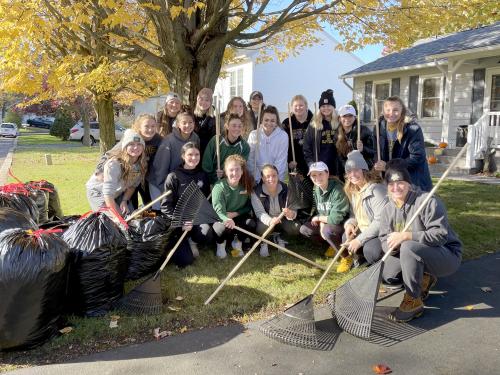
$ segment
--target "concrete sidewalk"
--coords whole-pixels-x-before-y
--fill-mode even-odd
[[[371,341],[365,341],[342,332],[333,342],[334,346],[331,350],[317,351],[293,347],[273,341],[259,332],[259,322],[246,327],[237,325],[207,329],[166,338],[160,341],[141,344],[79,358],[69,363],[31,368],[10,372],[14,374],[76,374],[80,375],[93,374],[336,374],[373,374],[372,366],[379,363],[387,364],[395,374],[500,374],[500,253],[495,253],[476,260],[465,262],[456,274],[440,280],[428,300],[425,314],[411,323],[398,325],[380,318],[400,303],[401,293],[381,302],[377,307]],[[319,308],[316,316],[317,326],[327,330],[333,323],[327,308]],[[491,287],[492,292],[483,292],[480,287]]]

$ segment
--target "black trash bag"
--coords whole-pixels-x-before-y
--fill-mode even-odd
[[[37,222],[39,214],[38,209],[35,203],[29,196],[29,192],[23,184],[9,184],[0,187],[0,207],[9,207],[24,213]]]
[[[25,214],[17,210],[7,207],[2,207],[0,210],[0,234],[5,230],[10,229],[14,229],[18,228],[23,229],[38,229],[36,223],[29,217]]]
[[[53,184],[45,180],[41,180],[39,181],[30,181],[28,184],[33,187],[38,189],[44,191],[48,199],[48,210],[47,214],[48,216],[48,220],[53,221],[63,219],[63,214],[57,189]]]
[[[68,278],[68,259],[70,252],[66,243],[56,236],[45,231],[28,231],[20,229],[9,229],[0,234],[0,350],[32,348],[42,344],[57,334],[59,329],[58,323],[61,316]]]
[[[126,246],[127,242],[124,234],[116,224],[104,213],[93,213],[81,219],[69,227],[62,237],[69,245],[74,257],[70,266],[70,285],[69,298],[70,308],[75,314],[90,316],[103,316],[123,294],[123,288],[126,271]]]
[[[130,280],[135,280],[147,275],[157,270],[165,258],[166,250],[166,245],[171,234],[168,230],[170,220],[162,214],[156,217],[139,219],[129,222],[129,228],[127,234],[127,244],[128,268],[126,278]]]
[[[30,197],[33,201],[37,207],[38,211],[38,216],[37,221],[40,225],[49,221],[48,214],[48,195],[42,190],[34,188],[27,186],[27,188],[30,192]]]
[[[77,222],[80,218],[82,216],[78,215],[71,215],[69,216],[65,216],[61,219],[56,220],[47,222],[39,225],[40,229],[46,229],[57,228],[62,230],[62,232],[56,234],[61,237],[62,237],[64,232],[72,225]]]

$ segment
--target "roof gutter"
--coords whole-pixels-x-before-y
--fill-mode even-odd
[[[339,76],[340,79],[351,78],[363,76],[367,76],[376,74],[380,74],[396,72],[408,70],[420,69],[421,68],[434,67],[435,65],[434,61],[430,61],[432,62],[422,64],[418,64],[409,66],[405,66],[394,68],[378,70],[375,70],[366,72],[350,74],[347,74]]]
[[[346,81],[346,78],[342,78],[342,81],[346,87],[347,86],[352,92],[354,92],[354,88]]]

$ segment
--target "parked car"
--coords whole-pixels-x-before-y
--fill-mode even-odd
[[[0,126],[0,136],[3,137],[10,137],[15,138],[19,135],[17,127],[17,125],[13,123],[2,123]]]
[[[79,122],[73,126],[70,130],[70,140],[74,140],[83,141],[83,137],[84,131],[82,122]],[[91,144],[99,140],[100,136],[99,123],[97,122],[90,122],[90,136]],[[121,125],[115,123],[115,132],[116,142],[120,141],[122,137],[125,130]]]
[[[34,127],[45,128],[50,129],[52,126],[54,122],[54,118],[46,117],[34,117],[36,118],[29,119],[27,120],[27,124]]]

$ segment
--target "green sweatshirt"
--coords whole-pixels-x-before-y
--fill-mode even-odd
[[[248,160],[250,148],[247,142],[240,137],[234,144],[229,143],[225,137],[220,137],[220,157],[221,169],[223,169],[224,162],[228,156],[235,154],[239,154],[246,160]],[[213,184],[218,181],[216,172],[217,168],[217,162],[215,138],[215,135],[208,143],[203,155],[202,165],[202,169],[208,174],[210,183]]]
[[[228,220],[227,212],[236,212],[240,215],[248,213],[251,211],[250,195],[246,193],[243,187],[239,185],[237,188],[232,188],[228,183],[226,179],[216,182],[212,190],[212,204],[216,212],[223,222],[224,221]]]
[[[322,191],[318,186],[315,186],[314,191],[314,197],[319,215],[324,216],[328,216],[327,223],[333,225],[338,224],[342,224],[349,215],[349,201],[343,190],[341,183],[335,180],[329,180],[328,186],[326,191]]]

